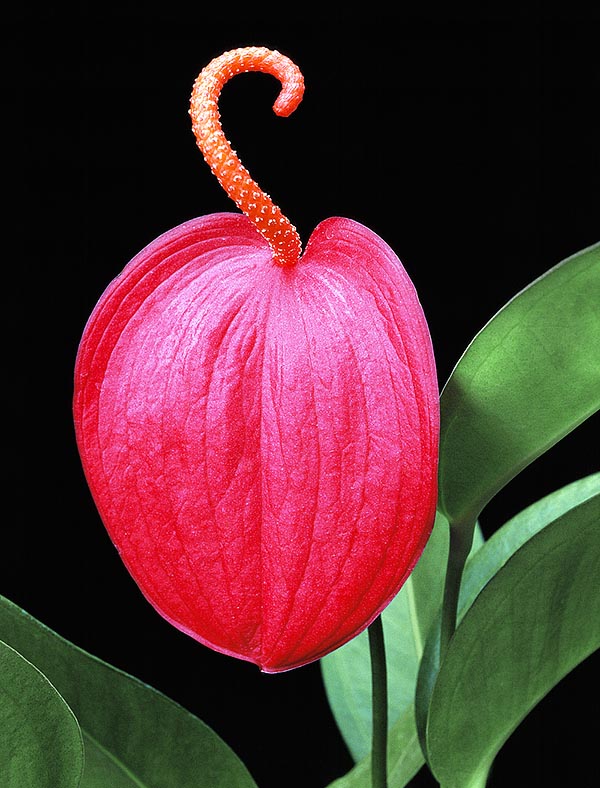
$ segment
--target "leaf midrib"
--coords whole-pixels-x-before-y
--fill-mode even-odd
[[[148,784],[139,780],[132,771],[115,756],[94,737],[89,732],[82,728],[82,733],[84,740],[84,744],[89,741],[112,763],[127,777],[128,777],[137,788],[152,788]]]

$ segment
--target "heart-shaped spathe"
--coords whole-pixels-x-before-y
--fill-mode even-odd
[[[76,363],[74,409],[77,440],[87,480],[105,526],[137,585],[160,614],[181,630],[214,649],[256,663],[265,672],[278,672],[308,663],[337,648],[369,625],[397,593],[421,554],[433,524],[437,492],[438,390],[430,335],[415,289],[394,251],[371,230],[349,219],[331,218],[318,225],[297,265],[275,265],[269,245],[244,215],[220,213],[191,220],[165,233],[140,252],[104,292],[85,328]]]

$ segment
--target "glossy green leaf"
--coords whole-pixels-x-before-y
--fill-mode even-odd
[[[600,494],[600,473],[596,473],[571,483],[539,500],[519,513],[500,527],[466,563],[459,600],[458,617],[460,621],[479,593],[494,575],[504,566],[511,556],[533,536],[555,520],[589,499]],[[416,699],[416,718],[422,750],[427,752],[426,729],[429,704],[439,669],[439,621],[433,627],[425,647],[419,671]]]
[[[473,522],[492,497],[522,469],[600,408],[600,242],[564,260],[509,301],[476,336],[455,367],[441,394],[440,477],[440,508],[453,524]]]
[[[437,780],[446,788],[463,788],[472,784],[481,770],[485,771],[510,734],[534,706],[571,670],[600,646],[600,593],[598,583],[600,568],[600,495],[596,494],[563,513],[532,536],[509,558],[487,583],[464,615],[449,646],[431,695],[426,736],[429,765]]]
[[[0,775],[2,788],[75,788],[79,787],[83,766],[83,743],[80,729],[72,712],[61,696],[42,673],[9,645],[0,641]]]
[[[84,735],[87,761],[81,788],[104,788],[108,785],[120,788],[197,788],[202,785],[218,788],[256,788],[256,784],[237,756],[210,728],[186,710],[159,692],[83,651],[62,638],[6,599],[0,597],[0,636],[40,669],[58,690],[74,712]]]

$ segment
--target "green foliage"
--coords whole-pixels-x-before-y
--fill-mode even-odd
[[[7,644],[0,641],[0,749],[0,772],[3,788],[57,788],[75,788],[79,785],[83,767],[83,745],[80,729],[70,709],[53,686],[40,671]]]
[[[418,741],[414,718],[414,707],[412,702],[389,730],[388,757],[388,782],[394,788],[404,788],[425,763]],[[371,758],[368,754],[347,774],[330,784],[329,788],[371,788]]]
[[[382,614],[384,629],[390,703],[389,712],[390,728],[411,708],[414,700],[414,689],[418,668],[428,631],[441,603],[443,578],[438,569],[444,564],[448,541],[446,519],[438,515],[432,535],[415,569],[399,593]],[[367,631],[321,660],[322,672],[328,699],[340,730],[355,761],[359,761],[369,754],[371,746],[371,726],[372,722],[370,660]]]
[[[456,631],[434,683],[426,717],[425,740],[430,768],[442,785],[452,788],[467,786],[488,768],[504,742],[529,711],[571,670],[600,646],[600,595],[598,591],[598,572],[600,565],[600,497],[599,476],[582,484],[595,484],[596,493],[546,523],[535,507],[529,511],[528,527],[533,534],[504,561],[512,533],[517,543],[521,540],[518,531],[528,517],[517,517],[493,545],[488,542],[486,556],[476,555],[471,561],[467,597],[489,575],[495,550],[499,567],[467,609]]]
[[[444,574],[443,568],[448,548],[448,524],[444,516],[438,513],[432,534],[418,564],[398,594],[382,614],[385,637],[389,694],[389,767],[396,786],[406,785],[425,762],[416,732],[414,702],[416,678],[428,634],[439,613],[442,598]],[[363,633],[320,661],[328,699],[341,733],[357,765],[348,775],[333,784],[337,788],[349,788],[369,783],[372,715],[370,661],[367,631]],[[484,542],[478,527],[475,532],[474,553]]]
[[[506,563],[525,543],[548,525],[589,499],[596,498],[600,493],[600,472],[572,483],[529,506],[502,526],[467,562],[462,583],[458,614],[459,621],[463,618],[479,594]],[[418,678],[416,698],[416,714],[418,731],[423,751],[427,752],[426,728],[431,697],[439,669],[439,621],[433,627],[425,647]]]
[[[509,301],[476,336],[459,361],[441,393],[440,474],[440,507],[453,525],[474,523],[488,501],[516,474],[600,408],[600,247],[600,242],[564,260]]]
[[[505,740],[534,705],[599,644],[600,598],[598,591],[598,498],[600,474],[575,482],[519,513],[470,558],[460,581],[472,529],[484,507],[511,478],[600,408],[600,243],[563,261],[516,296],[480,331],[460,359],[441,395],[440,508],[447,517],[454,539],[423,556],[423,588],[430,584],[426,628],[431,632],[424,649],[415,650],[406,595],[410,594],[414,610],[419,610],[419,564],[410,583],[384,613],[390,683],[390,784],[399,788],[412,779],[408,771],[391,776],[400,759],[409,762],[416,751],[413,724],[429,766],[445,788],[485,786],[488,767]],[[328,696],[342,734],[355,758],[364,758],[335,788],[368,785],[368,735],[369,729],[368,652],[360,637],[329,657],[324,667]],[[447,621],[442,629],[441,586],[448,548],[451,583],[444,606],[457,604],[459,624],[440,668],[440,631],[448,633]],[[404,672],[404,682],[398,692],[396,671]],[[396,726],[401,727],[404,745],[400,746]],[[419,681],[413,684],[416,661]],[[409,720],[414,708],[416,723]]]
[[[197,788],[204,785],[213,788],[256,788],[254,781],[236,755],[210,728],[183,708],[152,688],[81,650],[56,634],[9,601],[0,596],[0,636],[41,671],[60,693],[74,713],[84,734],[86,764],[81,788],[102,788],[106,786],[156,788]],[[32,751],[28,742],[23,741],[19,756],[26,760]],[[72,784],[58,780],[47,785],[66,787]],[[61,728],[71,724],[72,715],[65,715]],[[31,781],[14,784],[30,787],[38,783]]]

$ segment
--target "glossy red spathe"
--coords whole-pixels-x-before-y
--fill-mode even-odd
[[[415,289],[393,250],[369,228],[345,218],[328,218],[317,227],[297,261],[287,239],[280,248],[244,215],[223,213],[203,216],[166,232],[138,254],[104,292],[85,329],[76,363],[74,409],[77,440],[86,476],[100,515],[123,560],[147,599],[172,624],[213,649],[256,663],[266,673],[287,670],[320,658],[362,631],[395,596],[419,558],[433,525],[437,491],[438,387],[429,332]]]

